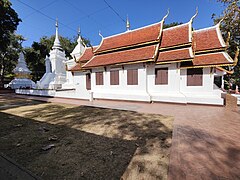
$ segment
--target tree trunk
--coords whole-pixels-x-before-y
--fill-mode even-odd
[[[0,89],[3,89],[4,87],[4,81],[5,67],[4,59],[6,54],[5,54],[1,57],[0,61],[1,59],[0,64]]]

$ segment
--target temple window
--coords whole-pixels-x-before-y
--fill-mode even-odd
[[[203,69],[201,68],[194,68],[192,69],[187,69],[187,86],[202,86],[203,78]]]
[[[86,88],[87,90],[91,90],[91,74],[89,73],[87,74],[86,75]]]
[[[96,85],[103,85],[104,84],[103,81],[103,72],[97,72],[95,73],[96,75]]]
[[[155,85],[167,85],[168,83],[168,68],[159,68],[155,69]]]
[[[110,71],[110,85],[119,85],[119,71],[117,70],[114,70]]]
[[[127,71],[127,85],[138,85],[138,69],[130,69],[128,70]]]

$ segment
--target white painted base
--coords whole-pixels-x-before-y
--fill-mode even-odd
[[[31,79],[23,78],[16,78],[12,80],[8,85],[8,87],[11,87],[11,89],[24,88],[35,88],[36,86],[36,85]]]
[[[151,100],[150,96],[146,93],[136,93],[132,94],[134,93],[115,92],[111,93],[107,92],[93,92],[93,98],[100,99],[105,99],[120,100],[137,101],[141,101],[150,102]]]
[[[231,94],[236,97],[237,97],[237,104],[240,105],[240,94]]]
[[[154,93],[150,94],[152,95],[152,101],[159,102],[165,102],[178,103],[182,103],[186,104],[187,103],[186,98],[184,95],[176,92],[171,92],[173,93]]]

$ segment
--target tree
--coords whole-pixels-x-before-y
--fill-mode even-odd
[[[175,26],[183,24],[182,22],[178,23],[180,22],[173,22],[169,24],[165,24],[163,25],[163,29],[164,29]]]
[[[223,3],[225,7],[225,9],[220,16],[216,17],[216,16],[217,15],[213,14],[214,24],[218,23],[222,18],[223,20],[221,23],[221,30],[223,34],[224,39],[228,39],[228,33],[230,33],[228,52],[232,58],[234,58],[237,47],[238,45],[239,47],[240,39],[240,4],[239,0],[217,0],[217,2]],[[239,55],[238,58],[238,63],[234,68],[234,73],[231,75],[225,77],[227,81],[235,81],[236,85],[237,83],[240,88],[240,64]]]
[[[24,39],[21,35],[13,34],[11,34],[10,39],[10,43],[5,52],[2,64],[1,72],[1,76],[2,78],[6,77],[10,78],[14,76],[13,75],[12,71],[15,67],[16,66],[19,55],[19,53],[22,49],[22,45],[21,44]]]
[[[26,61],[30,70],[32,71],[32,79],[33,81],[37,81],[42,77],[45,72],[45,59],[46,55],[49,55],[49,53],[54,43],[55,37],[55,36],[48,37],[46,36],[42,36],[44,37],[40,38],[40,42],[33,42],[32,46],[24,49],[24,50],[26,54]],[[72,39],[60,36],[59,39],[62,47],[65,52],[67,57],[71,58],[70,52],[71,53],[72,52],[74,48],[77,44],[77,37],[72,38]],[[84,43],[90,46],[90,43],[88,39],[82,38]]]
[[[6,69],[8,63],[9,64],[12,59],[18,57],[12,52],[15,52],[16,48],[16,46],[20,45],[19,39],[20,40],[22,40],[22,37],[15,35],[14,32],[17,28],[18,24],[22,20],[18,18],[18,14],[11,7],[12,4],[7,0],[0,0],[0,88],[4,87],[3,86],[4,77]]]

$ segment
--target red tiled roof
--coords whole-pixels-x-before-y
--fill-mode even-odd
[[[159,36],[160,36],[160,32],[162,28],[162,22],[160,22],[155,24],[141,28],[134,30],[125,32],[125,33],[120,34],[104,38],[103,38],[102,42],[96,52],[97,53],[108,50],[113,49],[125,47],[154,41],[158,40]]]
[[[124,63],[137,61],[144,60],[153,59],[153,57],[155,53],[156,45],[151,45],[153,46],[149,46],[140,48],[137,48],[128,50],[120,51],[109,53],[104,54],[96,55],[87,63],[83,66],[85,68],[101,66]]]
[[[191,23],[185,23],[187,24],[182,24],[174,27],[168,28],[163,30],[162,34],[161,45],[160,43],[160,48],[165,48],[179,45],[186,44],[190,42],[191,42],[191,32],[190,34],[191,27]]]
[[[78,62],[74,67],[70,68],[69,71],[77,71],[82,70],[81,66]]]
[[[160,52],[158,58],[157,57],[157,62],[173,61],[180,60],[184,60],[193,58],[191,54],[190,55],[190,51],[193,51],[189,48],[186,48],[182,49],[172,50]]]
[[[199,55],[197,55],[194,57],[193,64],[195,66],[214,65],[232,64],[233,64],[233,61],[229,55],[225,52],[219,52],[217,53],[211,53]]]
[[[193,48],[195,52],[208,50],[217,49],[224,47],[225,47],[225,43],[223,41],[222,36],[220,30],[218,26],[215,26],[210,28],[194,31],[193,34]]]
[[[95,51],[97,47],[92,47],[94,48],[90,47],[87,47],[84,52],[80,57],[78,60],[78,62],[85,62],[89,60],[93,57],[94,54],[93,53],[94,49]]]

